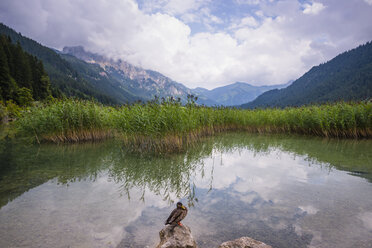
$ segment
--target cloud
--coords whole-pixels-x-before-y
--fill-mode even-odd
[[[202,1],[188,0],[171,0],[167,2],[167,3],[164,7],[164,9],[168,11],[169,13],[177,15],[178,14],[182,14],[195,10],[199,9],[202,4]]]
[[[194,11],[205,5],[208,1],[206,0],[142,0],[138,2],[141,6],[141,9],[145,11],[147,13],[152,13],[161,11],[173,15],[179,15],[187,13],[191,11]]]
[[[245,27],[257,27],[259,26],[259,22],[252,16],[248,16],[238,20],[238,23],[232,23],[232,26],[231,24],[230,29],[233,29]]]
[[[186,23],[199,22],[201,23],[204,19],[203,17],[211,17],[209,10],[206,6],[211,0],[145,0],[139,0],[141,9],[146,13],[150,14],[157,13],[161,13],[166,14],[177,17]]]
[[[372,0],[364,0],[368,5],[372,5]]]
[[[280,152],[280,150],[273,150],[269,153],[257,153],[247,150],[240,151],[236,150],[229,153],[220,154],[216,152],[213,157],[205,159],[204,162],[205,175],[212,175],[204,177],[199,174],[195,179],[195,183],[198,188],[208,189],[212,183],[213,189],[226,189],[230,187],[236,191],[243,200],[251,200],[246,198],[246,193],[254,192],[267,201],[269,200],[276,201],[278,196],[286,187],[288,182],[288,178],[294,178],[298,182],[306,183],[313,168],[308,168],[307,166],[303,166],[305,158],[300,156],[295,158],[291,154]],[[314,207],[309,206],[304,208],[312,214],[316,211]],[[220,160],[221,163],[215,162]]]
[[[48,46],[59,49],[65,46],[82,45],[92,52],[104,53],[115,58],[120,58],[136,65],[161,72],[165,75],[192,88],[197,86],[212,88],[239,81],[249,82],[256,85],[284,83],[299,77],[313,66],[330,59],[337,54],[370,40],[372,36],[372,19],[370,15],[371,7],[363,0],[347,1],[325,0],[321,3],[309,2],[304,5],[294,0],[271,1],[267,0],[255,1],[241,1],[236,6],[226,5],[225,1],[169,0],[156,0],[135,2],[134,0],[113,0],[109,1],[93,0],[69,0],[61,1],[39,0],[0,1],[0,20],[17,31]]]
[[[244,4],[253,5],[257,5],[265,1],[263,0],[235,0],[237,4],[241,5]]]
[[[2,239],[2,247],[7,247],[15,241],[10,238],[21,233],[25,241],[24,246],[29,247],[96,247],[116,247],[125,236],[125,228],[129,226],[139,218],[145,210],[151,207],[166,209],[168,205],[161,196],[147,188],[143,189],[135,188],[129,190],[132,201],[128,199],[126,195],[120,196],[119,185],[113,182],[105,175],[99,175],[97,181],[85,181],[71,182],[68,187],[59,185],[52,181],[45,183],[26,192],[8,204],[6,208],[1,208],[1,223],[8,223],[7,230],[1,225],[0,232]],[[146,192],[145,201],[139,201],[144,191]],[[4,236],[4,230],[8,235]],[[40,239],[34,239],[37,235]],[[34,224],[38,223],[37,229]],[[60,237],[55,239],[50,237]],[[22,226],[17,225],[21,222]]]
[[[320,13],[325,7],[322,3],[313,2],[312,4],[304,4],[304,8],[303,13],[305,14],[309,14],[316,15]]]

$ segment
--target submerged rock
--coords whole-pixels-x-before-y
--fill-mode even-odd
[[[159,233],[160,239],[160,243],[155,247],[158,248],[196,248],[197,246],[195,241],[193,237],[192,236],[190,228],[186,225],[180,226],[177,225],[172,231],[172,225],[168,225],[162,229]]]
[[[223,243],[218,247],[221,248],[272,248],[272,247],[264,243],[253,239],[248,237],[242,237],[240,238],[232,241],[228,241]]]

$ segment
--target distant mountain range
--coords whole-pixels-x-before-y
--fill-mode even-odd
[[[193,90],[196,94],[205,96],[210,99],[213,99],[216,103],[218,105],[231,106],[235,106],[252,101],[257,97],[263,93],[270,90],[275,89],[279,89],[284,88],[290,85],[291,81],[286,84],[275,85],[269,86],[254,86],[250,84],[241,82],[237,82],[229,85],[220,87],[210,90],[199,87]]]
[[[367,100],[372,98],[372,42],[367,43],[349,51],[342,53],[326,63],[314,67],[294,82],[288,87],[284,89],[277,89],[265,92],[253,101],[241,106],[243,108],[255,108],[297,106],[315,103],[333,102],[342,100],[343,101]]]
[[[239,82],[210,90],[202,88],[190,89],[157,72],[150,70],[146,70],[132,65],[124,61],[109,59],[104,56],[86,51],[81,45],[75,47],[65,47],[62,53],[72,55],[88,63],[100,65],[99,66],[105,71],[106,75],[112,77],[130,92],[147,100],[153,99],[155,95],[161,97],[167,97],[172,96],[176,98],[181,98],[184,102],[189,94],[198,96],[197,103],[211,106],[215,105],[236,106],[251,101],[264,92],[273,89],[287,87],[289,84],[270,86],[253,86],[249,84]]]

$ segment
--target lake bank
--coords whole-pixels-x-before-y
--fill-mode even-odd
[[[191,104],[184,106],[177,102],[171,101],[159,103],[138,104],[114,108],[87,101],[67,100],[53,102],[43,106],[31,108],[24,112],[18,120],[12,125],[16,132],[17,136],[32,137],[38,142],[71,143],[106,139],[112,137],[120,137],[129,148],[135,151],[168,152],[180,151],[204,137],[227,131],[244,131],[252,133],[289,133],[326,137],[347,138],[372,138],[372,102],[342,103],[294,108],[245,110],[228,108],[212,108],[196,106]]]

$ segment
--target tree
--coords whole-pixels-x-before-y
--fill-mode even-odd
[[[19,42],[15,45],[11,43],[10,38],[0,34],[0,93],[2,101],[12,100],[22,105],[30,104],[33,99],[38,100],[42,100],[51,95],[50,82],[49,78],[44,69],[42,62],[35,57],[23,51],[23,50]]]
[[[10,72],[7,60],[7,57],[4,51],[3,46],[0,46],[0,92],[3,100],[5,100],[13,98],[17,89],[17,86],[14,80],[10,75]]]
[[[31,89],[30,89],[23,87],[18,90],[18,97],[17,101],[20,106],[30,106],[34,100],[32,96],[32,92]]]

